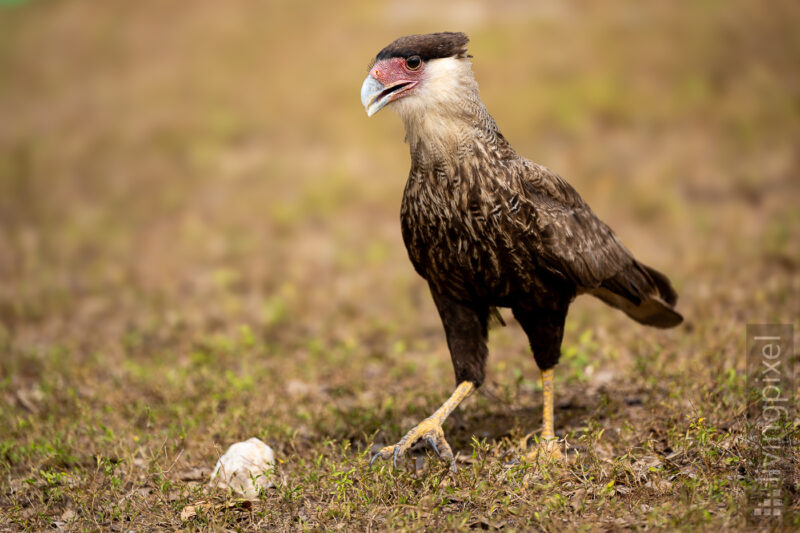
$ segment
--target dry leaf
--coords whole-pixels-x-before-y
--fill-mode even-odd
[[[197,468],[197,467],[182,472],[178,475],[178,479],[185,482],[192,481],[204,481],[208,477],[212,470],[208,468]]]
[[[199,501],[185,507],[181,512],[180,517],[182,521],[186,521],[198,515],[198,512],[221,511],[232,509],[234,509],[243,511],[252,509],[252,503],[250,500],[242,499],[238,499],[219,504],[215,504],[204,501]]]
[[[587,493],[586,489],[580,488],[574,492],[570,498],[570,504],[573,509],[576,510],[580,509],[582,506],[586,497]]]

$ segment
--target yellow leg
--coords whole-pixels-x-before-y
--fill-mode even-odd
[[[543,441],[546,441],[555,439],[554,426],[554,403],[553,380],[554,371],[552,368],[547,370],[543,370],[541,374],[543,397],[543,429],[541,437]]]
[[[435,420],[440,426],[444,421],[460,403],[474,391],[475,387],[473,383],[465,380],[464,382],[460,383],[450,397],[445,402],[429,419]]]
[[[543,427],[540,442],[537,449],[528,454],[528,459],[533,460],[537,459],[542,455],[549,457],[551,459],[561,459],[562,455],[558,447],[558,443],[554,431],[554,390],[553,381],[554,369],[543,370],[541,374],[543,398]]]
[[[372,457],[371,464],[378,458],[387,459],[392,456],[394,466],[397,467],[397,458],[401,456],[419,440],[425,438],[428,443],[441,458],[451,460],[453,469],[455,470],[455,462],[451,448],[445,439],[442,427],[443,422],[452,412],[475,388],[472,382],[466,381],[459,384],[447,401],[429,417],[410,430],[397,444],[383,448]]]

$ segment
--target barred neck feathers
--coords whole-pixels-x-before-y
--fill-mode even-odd
[[[485,142],[495,142],[501,137],[494,121],[480,100],[477,83],[473,76],[469,58],[450,57],[430,60],[427,64],[427,75],[418,92],[394,103],[393,108],[401,117],[404,123],[407,141],[410,146],[413,163],[426,166],[440,164],[455,164],[457,155],[465,145],[481,140]]]

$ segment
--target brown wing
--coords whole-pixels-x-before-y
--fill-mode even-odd
[[[534,214],[534,223],[540,242],[538,253],[542,266],[572,281],[580,288],[587,290],[599,286],[603,281],[612,277],[632,262],[633,258],[607,225],[600,221],[578,194],[565,180],[539,165],[529,164],[520,183],[523,194]]]
[[[567,182],[544,167],[527,162],[519,185],[534,214],[533,220],[539,237],[535,252],[542,267],[573,282],[583,292],[589,292],[611,305],[624,311],[633,318],[644,323],[661,327],[670,327],[682,322],[682,317],[672,309],[678,297],[665,275],[638,262],[607,225],[602,222]]]

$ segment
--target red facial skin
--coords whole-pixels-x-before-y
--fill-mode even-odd
[[[397,90],[391,94],[389,102],[394,101],[413,92],[415,86],[422,81],[425,68],[424,62],[421,62],[417,69],[413,70],[408,67],[404,58],[391,58],[379,61],[372,67],[369,74],[386,88],[402,83],[408,83],[409,85]]]

